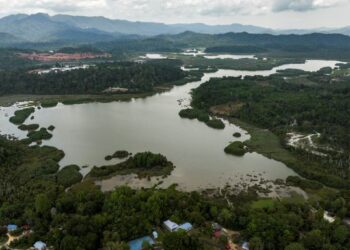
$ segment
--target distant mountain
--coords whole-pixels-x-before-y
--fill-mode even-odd
[[[335,29],[301,30],[275,30],[256,26],[239,24],[221,25],[210,25],[198,23],[190,24],[167,24],[151,22],[134,22],[122,20],[114,20],[103,17],[91,17],[81,16],[59,15],[51,16],[41,13],[30,15],[21,14],[8,16],[0,19],[0,32],[9,34],[19,39],[31,42],[50,42],[65,41],[79,43],[86,43],[110,41],[114,39],[137,39],[141,36],[151,36],[180,34],[187,31],[205,34],[220,34],[232,32],[236,33],[245,32],[255,34],[307,34],[315,31],[325,33],[340,33],[350,35],[350,27]]]
[[[0,46],[5,46],[13,44],[17,44],[20,43],[25,42],[24,40],[7,33],[0,32]]]

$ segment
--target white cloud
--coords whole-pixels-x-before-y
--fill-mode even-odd
[[[337,10],[344,12],[347,6],[350,12],[349,0],[0,0],[0,16],[16,13],[30,13],[45,12],[51,14],[59,14],[84,15],[95,16],[99,15],[117,19],[143,20],[167,22],[204,22],[217,23],[242,22],[260,25],[259,21],[264,19],[266,23],[274,25],[281,23],[285,23],[287,19],[278,15],[292,15],[292,13],[303,15],[301,18],[308,17],[316,18],[314,14],[323,10],[334,13],[336,8],[326,9],[338,5]],[[319,19],[325,23],[334,21],[339,16],[333,14],[333,18],[327,20],[319,14]],[[350,24],[350,18],[342,17],[344,23]],[[279,18],[275,19],[277,15]]]
[[[272,6],[272,10],[277,12],[290,10],[293,11],[302,11],[300,12],[306,11],[323,8],[327,8],[332,7],[345,2],[344,0],[274,0],[274,2]]]

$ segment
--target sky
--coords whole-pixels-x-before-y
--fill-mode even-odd
[[[104,16],[108,18],[119,19],[123,19],[135,21],[148,21],[170,23],[194,23],[198,22],[210,24],[226,24],[235,23],[248,24],[273,28],[286,29],[299,29],[325,27],[341,27],[350,25],[350,0],[0,0],[0,17],[12,14],[24,13],[31,14],[41,12],[47,13],[51,15],[58,14],[62,14],[92,16]]]

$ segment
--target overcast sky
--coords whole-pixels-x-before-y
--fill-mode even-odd
[[[51,14],[63,14],[97,16],[104,16],[109,18],[145,21],[152,21],[170,23],[178,23],[201,22],[212,24],[242,23],[275,28],[301,28],[324,27],[338,27],[350,25],[350,0],[0,0],[0,16],[4,16],[17,13],[32,13],[43,12]]]

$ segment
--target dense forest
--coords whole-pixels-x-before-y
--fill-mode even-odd
[[[259,199],[252,189],[229,197],[233,202],[230,207],[223,198],[203,195],[196,192],[187,193],[176,191],[174,187],[166,189],[151,189],[133,190],[128,187],[120,187],[111,192],[102,193],[92,182],[86,181],[73,185],[70,189],[65,191],[66,183],[60,183],[61,175],[67,175],[65,168],[58,172],[58,162],[63,156],[63,152],[51,147],[29,147],[17,141],[10,141],[0,137],[0,225],[15,223],[30,228],[33,232],[11,243],[11,247],[24,248],[32,246],[35,241],[40,240],[55,248],[64,250],[91,249],[129,249],[125,242],[150,233],[156,228],[161,232],[160,227],[163,221],[169,218],[175,222],[190,221],[196,229],[189,234],[182,232],[170,233],[165,232],[160,235],[160,241],[165,250],[200,249],[212,249],[207,242],[212,236],[211,221],[216,221],[227,228],[241,232],[236,241],[248,240],[252,250],[267,249],[350,249],[350,230],[339,221],[329,223],[323,219],[323,208],[342,218],[348,214],[350,203],[349,192],[342,193],[330,192],[320,201],[310,203],[298,198],[286,198],[281,200]],[[10,234],[19,235],[25,229],[21,228]],[[4,239],[6,230],[0,230],[0,239]],[[220,241],[224,244],[228,240],[223,237]],[[80,168],[72,165],[71,169]],[[79,177],[75,182],[79,182]]]
[[[0,95],[13,94],[98,94],[111,87],[117,87],[126,88],[130,91],[152,91],[154,86],[164,84],[170,84],[173,82],[184,79],[186,75],[179,67],[175,67],[169,64],[158,64],[146,63],[142,64],[125,62],[126,63],[107,63],[101,64],[85,69],[62,72],[53,72],[46,74],[40,74],[27,72],[26,70],[0,71]]]

